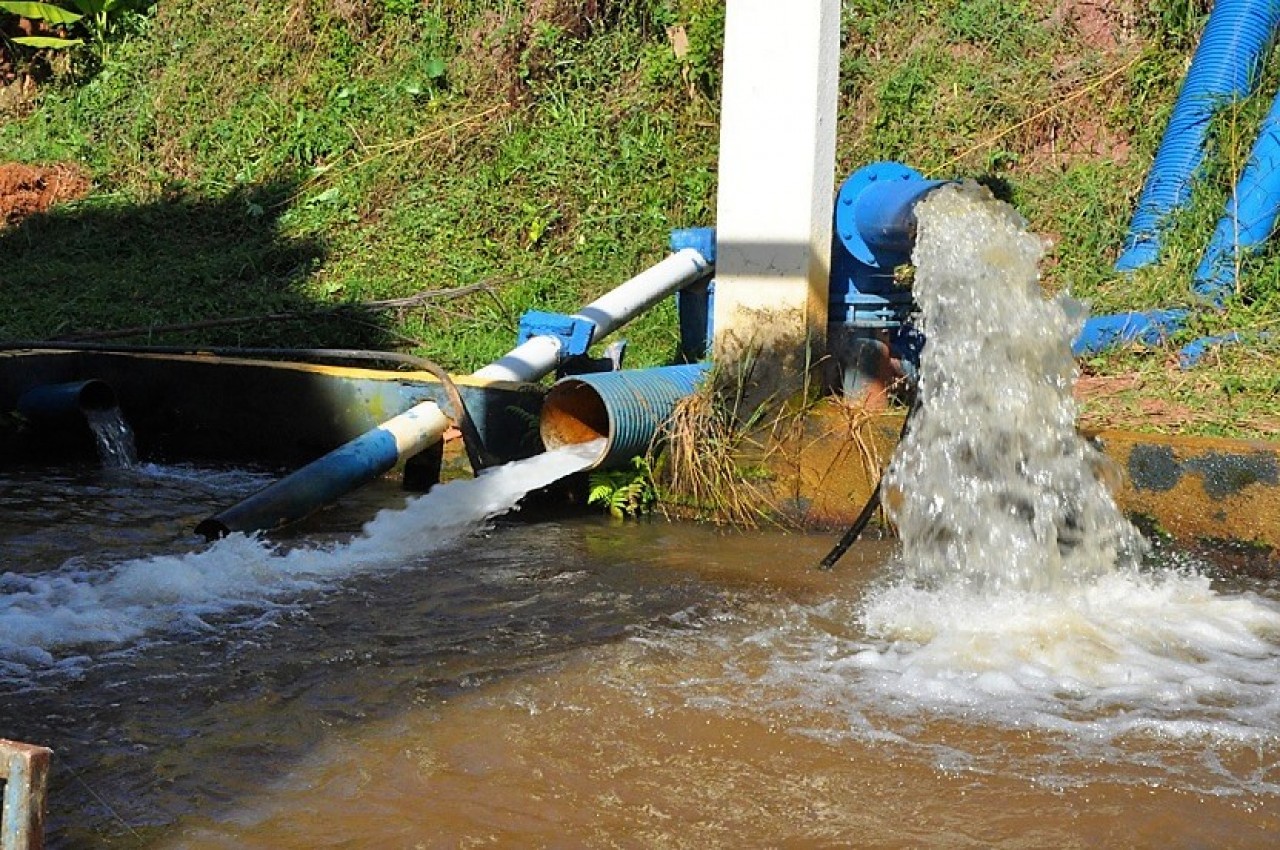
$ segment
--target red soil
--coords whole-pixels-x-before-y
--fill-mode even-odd
[[[87,194],[91,184],[89,176],[76,165],[56,164],[49,166],[33,166],[14,163],[0,164],[0,228],[14,223],[27,216],[45,211],[57,203],[80,198]]]

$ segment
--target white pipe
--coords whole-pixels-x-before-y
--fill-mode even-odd
[[[595,327],[591,342],[595,343],[666,297],[705,276],[711,267],[706,259],[696,249],[684,248],[622,284],[586,306],[573,316],[592,323]],[[472,377],[483,380],[533,382],[553,371],[559,361],[561,342],[557,336],[545,335],[532,338],[513,349],[497,361],[473,373]]]
[[[406,458],[439,441],[450,423],[436,403],[428,400],[382,424],[229,509],[202,522],[195,530],[212,540],[230,532],[276,528],[300,518],[371,480]],[[700,252],[690,248],[679,251],[583,308],[576,316],[594,324],[593,342],[619,327],[670,294],[706,275],[710,266]],[[532,383],[554,369],[559,360],[560,338],[545,334],[530,339],[494,363],[475,372],[473,378]]]

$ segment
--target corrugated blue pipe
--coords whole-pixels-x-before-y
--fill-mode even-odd
[[[1087,320],[1080,334],[1072,345],[1072,354],[1078,356],[1099,353],[1108,349],[1137,342],[1146,345],[1159,345],[1182,327],[1189,314],[1187,310],[1179,309],[1140,311],[1097,316]]]
[[[1220,308],[1234,292],[1239,261],[1270,237],[1280,211],[1280,94],[1278,94],[1264,120],[1254,147],[1210,243],[1195,274],[1193,289],[1204,301]]]
[[[1154,261],[1159,253],[1161,230],[1168,215],[1189,200],[1191,180],[1201,164],[1207,127],[1217,109],[1226,103],[1246,96],[1256,84],[1261,61],[1280,20],[1280,0],[1216,0],[1136,207],[1124,248],[1114,267],[1119,271],[1131,271]]]
[[[646,451],[658,430],[670,417],[678,401],[693,393],[710,367],[704,363],[574,376],[561,379],[550,390],[544,402],[540,423],[541,438],[548,450],[569,445],[581,444],[604,438],[606,442],[592,467],[617,466]]]

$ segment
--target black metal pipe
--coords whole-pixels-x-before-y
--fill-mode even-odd
[[[116,395],[110,385],[100,379],[89,379],[80,381],[37,386],[26,391],[18,398],[17,409],[23,416],[35,419],[47,419],[60,418],[73,414],[82,414],[88,411],[110,410],[118,406]]]

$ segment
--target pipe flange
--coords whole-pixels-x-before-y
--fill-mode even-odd
[[[869,164],[859,169],[844,181],[837,195],[835,209],[835,219],[836,235],[855,259],[868,266],[878,268],[880,264],[873,250],[864,239],[857,216],[859,200],[865,191],[873,186],[893,181],[925,181],[924,175],[904,164],[893,161],[883,161]]]

